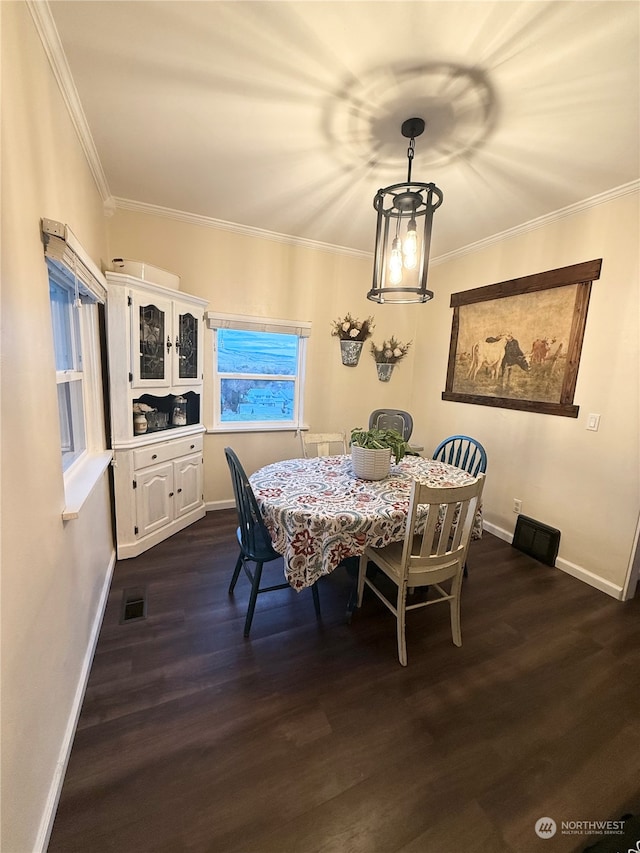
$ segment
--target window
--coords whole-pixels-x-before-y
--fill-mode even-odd
[[[297,428],[302,424],[303,399],[303,379],[307,337],[310,331],[310,324],[281,320],[270,320],[209,313],[207,317],[208,325],[214,332],[214,386],[213,419],[214,428],[229,430]]]
[[[49,286],[52,318],[61,441],[62,465],[64,472],[82,455],[86,448],[84,392],[84,380],[82,356],[81,304],[74,282],[49,261]]]
[[[61,468],[64,475],[65,507],[62,515],[65,520],[77,517],[81,507],[109,463],[112,453],[107,450],[103,414],[103,394],[100,349],[100,333],[99,304],[106,300],[106,282],[103,275],[80,246],[70,230],[64,224],[44,219],[41,224],[48,273],[58,404],[61,450]]]

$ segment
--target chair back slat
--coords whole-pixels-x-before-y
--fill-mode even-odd
[[[467,486],[439,488],[415,481],[412,486],[408,524],[403,551],[401,577],[405,578],[409,586],[427,584],[429,576],[433,582],[451,575],[451,565],[458,565],[461,571],[465,561],[473,527],[474,518],[484,484],[484,474],[480,474],[475,482]],[[408,533],[416,530],[419,509],[423,511],[426,505],[428,509],[426,523],[422,533]]]
[[[345,454],[348,452],[347,447],[346,437],[344,432],[336,432],[334,433],[301,433],[302,450],[304,458],[309,458],[315,456],[327,456],[339,454]]]
[[[487,464],[487,458],[485,449],[476,439],[465,435],[453,435],[442,441],[436,448],[433,454],[433,458],[464,470],[475,477],[486,472]]]
[[[270,535],[267,529],[248,478],[236,454],[232,449],[227,447],[225,454],[230,471],[239,525],[240,540],[243,551],[252,558],[263,559],[271,559],[274,552]]]

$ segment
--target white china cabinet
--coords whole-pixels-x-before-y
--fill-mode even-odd
[[[136,556],[204,515],[203,480],[203,443],[202,404],[204,311],[208,302],[178,290],[122,273],[108,272],[107,329],[111,421],[116,515],[117,555],[119,559]]]

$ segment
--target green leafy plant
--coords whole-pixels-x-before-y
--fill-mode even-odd
[[[360,427],[352,429],[351,435],[350,444],[360,447],[373,450],[390,448],[395,459],[396,465],[406,455],[416,455],[411,450],[409,444],[398,431],[391,429],[380,429],[374,428],[366,430]]]

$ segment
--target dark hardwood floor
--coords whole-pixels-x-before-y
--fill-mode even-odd
[[[605,820],[640,811],[640,598],[622,604],[565,574],[534,561],[488,533],[472,545],[462,601],[462,648],[453,646],[446,604],[408,613],[408,668],[398,665],[394,619],[370,591],[349,625],[345,617],[352,580],[342,568],[319,584],[323,621],[316,621],[310,592],[280,591],[259,596],[250,640],[242,638],[249,583],[242,576],[233,599],[226,592],[237,554],[234,511],[215,512],[138,558],[118,562],[48,853],[182,853],[564,853],[582,850],[597,838],[561,833],[562,820]],[[147,618],[120,624],[123,589],[146,585]],[[542,816],[554,818],[559,830],[552,839],[538,839],[533,825]],[[266,568],[280,576],[280,563]]]

